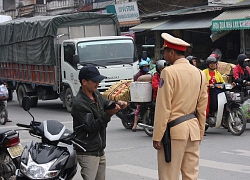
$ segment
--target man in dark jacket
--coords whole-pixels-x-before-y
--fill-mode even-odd
[[[84,180],[105,180],[106,162],[104,150],[106,146],[106,131],[107,125],[110,120],[112,115],[116,113],[121,109],[126,109],[127,103],[123,101],[118,101],[113,109],[106,110],[110,102],[110,101],[102,97],[100,93],[97,89],[100,81],[101,81],[106,77],[101,75],[95,66],[84,66],[79,73],[79,80],[82,85],[76,97],[73,102],[71,114],[73,118],[73,127],[76,134],[76,138],[82,142],[81,145],[87,150],[85,151],[76,146],[75,147],[78,161],[81,167],[81,174]],[[89,120],[85,117],[91,113],[94,117]]]
[[[235,83],[237,83],[236,89],[240,89],[243,84],[248,81],[250,81],[250,68],[248,67],[249,65],[249,58],[244,54],[239,54],[237,58],[238,63],[234,69],[233,70],[233,78]]]

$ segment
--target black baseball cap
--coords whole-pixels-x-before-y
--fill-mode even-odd
[[[239,54],[237,58],[238,61],[248,61],[250,59],[244,54]]]
[[[91,80],[95,82],[100,82],[107,77],[104,77],[106,76],[101,75],[97,68],[95,66],[90,65],[82,67],[79,73],[79,80],[81,83],[82,79]]]

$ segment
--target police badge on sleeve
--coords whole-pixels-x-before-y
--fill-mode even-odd
[[[159,88],[161,88],[164,84],[164,79],[162,78],[160,78],[159,84]]]

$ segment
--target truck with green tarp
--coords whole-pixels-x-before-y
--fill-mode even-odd
[[[99,85],[98,89],[103,92],[116,82],[125,79],[132,79],[134,74],[138,71],[137,64],[137,54],[133,38],[125,36],[120,36],[120,27],[116,15],[112,14],[105,14],[86,12],[52,16],[39,16],[28,18],[15,19],[7,22],[0,23],[0,76],[8,84],[10,101],[13,97],[12,91],[16,91],[18,100],[20,105],[24,96],[27,95],[32,98],[32,107],[37,106],[39,100],[50,100],[60,98],[69,112],[71,111],[72,101],[79,90],[80,86],[78,75],[80,68],[89,64],[94,65],[99,69],[100,73],[106,77]]]

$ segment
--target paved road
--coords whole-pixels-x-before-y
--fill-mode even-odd
[[[137,180],[153,180],[157,179],[157,171],[156,152],[152,147],[152,139],[146,135],[143,130],[139,128],[136,132],[124,129],[120,121],[117,117],[113,117],[107,129],[107,146],[106,150],[107,162],[107,180],[126,180],[130,179]],[[250,124],[247,124],[247,130],[240,136],[234,136],[222,128],[220,129],[209,129],[201,144],[201,150],[200,169],[199,180],[248,180],[250,176]],[[67,128],[72,129],[72,117],[62,106],[60,100],[55,100],[51,101],[40,101],[37,107],[30,110],[38,122],[46,119],[55,119],[60,121],[65,124]],[[29,123],[31,119],[30,115],[19,107],[19,106],[15,96],[14,100],[8,103],[9,117],[14,122],[8,123],[4,126],[0,126],[2,128],[16,129],[15,123]],[[28,132],[20,131],[21,141],[23,145],[32,140],[38,140],[29,136]],[[80,177],[79,168],[74,180],[78,180],[82,178]]]

